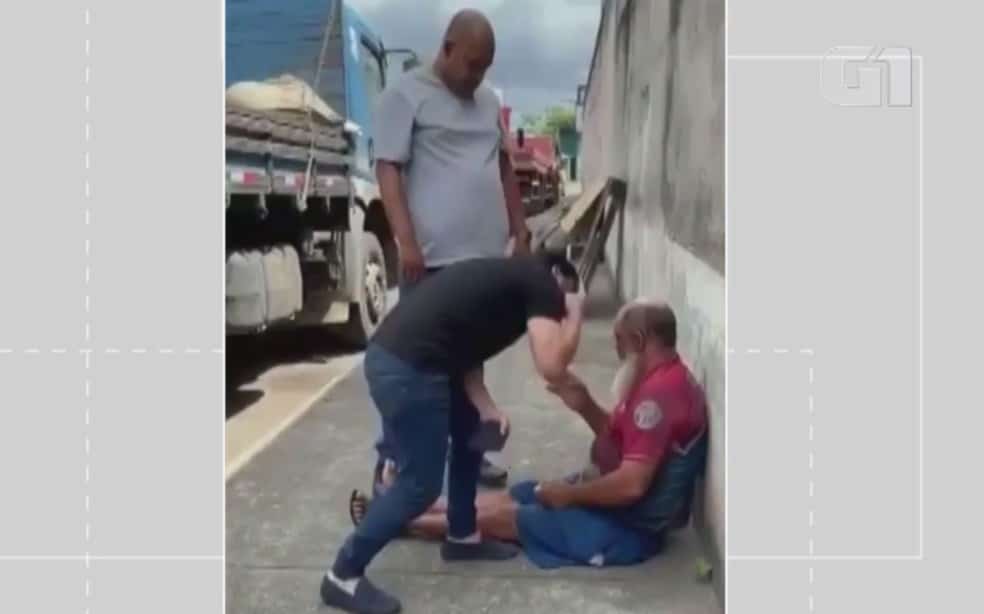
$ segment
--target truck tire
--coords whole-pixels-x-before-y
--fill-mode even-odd
[[[269,324],[289,320],[303,308],[302,275],[299,259],[295,248],[290,245],[275,245],[264,251],[262,260],[266,279],[267,317]]]
[[[239,333],[261,331],[268,323],[268,304],[266,279],[262,253],[258,250],[240,250],[227,253],[226,264],[225,311],[227,332]]]
[[[365,230],[362,234],[361,248],[358,253],[360,264],[358,269],[360,277],[355,302],[350,305],[350,316],[343,333],[347,341],[359,346],[365,346],[389,309],[387,293],[388,288],[386,262],[382,246],[376,235]]]
[[[261,332],[269,326],[286,322],[303,309],[302,275],[298,254],[292,245],[273,245],[263,249],[234,251],[228,254],[226,260],[226,331],[236,334]]]

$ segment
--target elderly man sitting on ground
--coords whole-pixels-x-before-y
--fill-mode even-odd
[[[673,310],[663,303],[635,302],[621,309],[614,324],[615,348],[621,362],[613,386],[617,401],[613,412],[607,412],[595,402],[582,381],[571,374],[564,383],[549,387],[568,407],[583,418],[595,434],[589,468],[563,480],[518,483],[507,492],[483,493],[477,497],[478,521],[481,534],[521,544],[528,558],[543,568],[577,565],[627,565],[641,562],[661,551],[667,532],[688,514],[695,481],[703,470],[708,443],[705,395],[676,351],[677,326]],[[447,535],[446,503],[442,499],[405,529],[408,536],[439,539]],[[370,502],[362,493],[354,492],[350,507],[353,522],[358,523]]]

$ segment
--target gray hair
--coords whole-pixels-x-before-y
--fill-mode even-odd
[[[629,336],[640,338],[644,341],[657,340],[663,347],[672,349],[676,348],[677,333],[676,317],[671,307],[666,302],[637,300],[624,305],[617,314],[614,325],[616,331]]]

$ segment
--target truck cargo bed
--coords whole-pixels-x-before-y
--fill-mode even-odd
[[[232,139],[254,141],[267,141],[290,146],[301,146],[306,150],[311,144],[312,133],[310,129],[313,125],[314,145],[316,149],[337,154],[347,155],[352,147],[350,139],[346,134],[342,123],[331,124],[315,119],[309,124],[307,115],[301,113],[282,111],[255,111],[229,105],[226,110],[226,130],[227,140]]]
[[[292,145],[278,142],[271,139],[259,139],[226,135],[226,150],[249,154],[268,155],[277,158],[305,162],[309,156],[309,147],[301,145]],[[322,165],[343,168],[349,166],[350,160],[343,152],[328,151],[316,147],[313,152],[313,157],[316,162]]]

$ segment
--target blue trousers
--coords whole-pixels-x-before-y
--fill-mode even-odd
[[[546,508],[538,502],[534,490],[536,482],[521,482],[510,489],[511,496],[519,505],[516,518],[520,541],[527,558],[540,568],[549,569],[571,566],[620,566],[640,563],[662,551],[665,543],[665,533],[647,534],[625,526],[606,510],[571,507],[556,509]]]
[[[463,388],[452,385],[449,375],[421,372],[376,344],[370,344],[365,355],[364,367],[372,399],[380,415],[387,441],[387,456],[396,461],[397,475],[393,485],[374,498],[362,521],[348,538],[337,556],[333,569],[337,577],[346,578],[361,576],[371,560],[415,518],[422,514],[441,494],[450,438],[451,449],[448,485],[448,510],[449,536],[462,539],[477,531],[475,500],[482,455],[468,447],[468,440],[478,427],[478,412],[464,394]]]
[[[395,458],[393,436],[388,430],[387,424],[383,420],[380,436],[374,445],[377,452],[377,460],[374,471],[373,480],[373,495],[379,495],[378,488],[384,460]],[[455,377],[450,381],[455,399],[471,405],[465,395],[463,382],[459,377]],[[400,287],[400,296],[404,298],[417,288],[419,281],[417,282],[401,282]],[[428,268],[425,273],[424,278],[436,274],[441,268]]]

